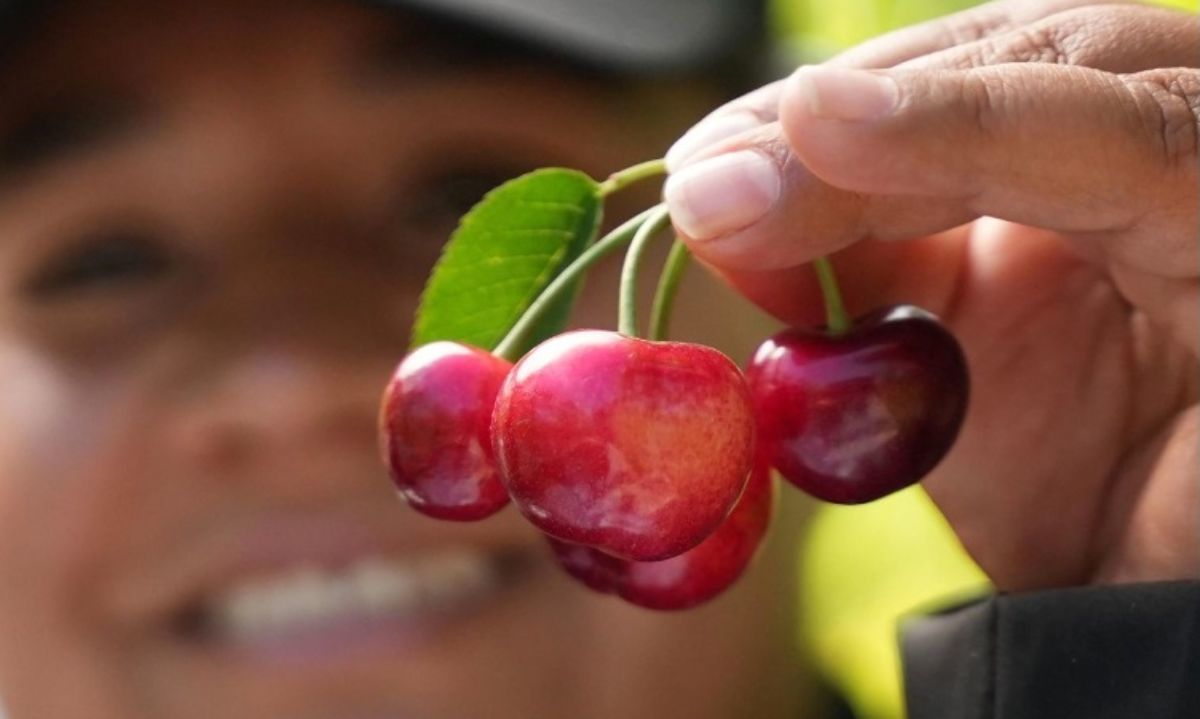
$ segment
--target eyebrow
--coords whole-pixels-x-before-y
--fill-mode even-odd
[[[100,98],[79,97],[36,106],[19,115],[17,120],[0,131],[0,184],[16,175],[30,173],[49,165],[108,146],[128,137],[134,129],[146,124],[147,112],[136,103],[126,98]]]

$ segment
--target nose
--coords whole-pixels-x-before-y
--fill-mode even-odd
[[[378,459],[377,416],[380,397],[391,363],[381,357],[367,358],[332,352],[321,353],[299,345],[256,346],[230,357],[212,374],[203,391],[195,394],[174,429],[176,457],[194,471],[209,479],[273,484],[290,492],[346,489],[346,483],[361,482],[364,475],[381,482],[384,472]]]

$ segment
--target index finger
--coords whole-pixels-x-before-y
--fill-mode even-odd
[[[883,69],[950,48],[987,39],[1065,11],[1087,6],[1110,4],[1137,4],[1110,0],[1001,0],[983,4],[973,8],[881,35],[854,47],[832,58],[826,64],[842,67],[864,69]]]
[[[858,68],[886,68],[961,45],[1000,36],[1022,26],[1074,8],[1102,4],[1111,4],[1109,0],[1049,0],[1045,2],[1031,2],[1027,0],[998,0],[957,13],[882,35],[835,56],[825,64]],[[719,107],[697,123],[676,142],[666,154],[667,167],[672,171],[677,170],[701,149],[777,121],[785,80],[779,80],[752,91]],[[946,58],[947,67],[955,61],[951,58]]]

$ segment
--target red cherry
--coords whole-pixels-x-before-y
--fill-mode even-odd
[[[453,342],[435,342],[416,349],[399,364],[384,394],[380,417],[381,432],[386,461],[396,487],[415,510],[432,517],[458,521],[477,520],[494,514],[507,504],[508,496],[501,481],[494,458],[490,433],[490,420],[497,393],[511,366],[508,362],[485,351]]]
[[[969,389],[966,361],[958,342],[931,314],[913,306],[900,306],[875,312],[856,320],[849,332],[837,336],[788,329],[765,342],[758,350],[748,371],[763,452],[786,479],[821,500],[847,504],[870,502],[919,481],[940,462],[955,441],[966,411]]]
[[[656,562],[636,562],[616,558],[592,548],[550,539],[551,545],[561,565],[570,575],[597,591],[616,594],[632,604],[651,609],[676,610],[694,607],[719,595],[738,579],[752,560],[766,532],[772,513],[774,494],[769,468],[764,461],[756,465],[745,490],[729,517],[701,544],[676,557]]]
[[[520,511],[542,531],[563,541],[591,546],[618,557],[648,562],[672,557],[697,545],[726,518],[745,485],[753,459],[754,424],[750,399],[743,375],[732,361],[714,349],[694,344],[644,341],[605,331],[580,331],[560,335],[539,345],[516,365],[499,392],[492,427],[496,453],[507,488]]]

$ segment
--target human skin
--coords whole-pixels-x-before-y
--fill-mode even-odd
[[[46,31],[12,52],[0,78],[0,532],[0,695],[12,719],[66,719],[542,717],[792,717],[804,692],[792,648],[792,515],[784,511],[765,556],[727,596],[677,617],[645,612],[584,590],[558,571],[542,539],[511,509],[478,524],[449,524],[423,518],[397,500],[378,457],[375,422],[381,390],[402,354],[420,285],[459,212],[455,187],[482,189],[516,170],[561,163],[601,174],[662,153],[680,116],[632,121],[625,102],[569,73],[484,62],[412,17],[378,13],[354,3],[245,0],[144,3],[95,1],[63,5]],[[489,563],[501,555],[522,568],[442,621],[419,613],[414,623],[371,631],[326,632],[317,641],[284,635],[269,646],[196,631],[190,610],[250,577],[276,575],[303,564],[346,565],[370,555],[403,562],[434,561],[445,550]],[[719,295],[694,291],[679,331],[725,324],[739,333],[753,327]],[[674,84],[641,97],[691,113],[714,102],[711,92]],[[95,116],[85,132],[46,133],[65,102]],[[581,307],[582,323],[611,325],[611,302]],[[735,333],[726,350],[745,358],[753,345]],[[589,297],[610,294],[603,272],[589,284]]]
[[[852,312],[908,300],[939,314],[963,342],[972,374],[971,406],[958,444],[923,484],[982,568],[1001,589],[1014,590],[1200,577],[1200,411],[1197,406],[1200,339],[1200,220],[1197,215],[1200,121],[1200,16],[1122,3],[999,2],[877,39],[728,104],[693,128],[667,155],[673,173],[665,191],[673,218],[695,252],[744,295],[791,324],[819,323],[818,287],[806,262],[832,253]]]

